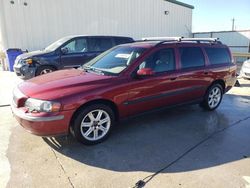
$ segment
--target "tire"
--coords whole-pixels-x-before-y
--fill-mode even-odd
[[[45,74],[52,72],[56,70],[54,67],[48,66],[41,66],[40,68],[39,66],[36,72],[36,76],[42,75]]]
[[[72,128],[73,134],[78,141],[84,144],[88,145],[92,145],[97,144],[104,141],[109,136],[115,121],[115,118],[113,110],[108,106],[103,104],[94,104],[80,110],[73,123]],[[102,125],[101,121],[103,121]]]
[[[211,111],[215,110],[220,104],[223,96],[223,90],[221,85],[219,84],[213,84],[207,91],[204,97],[204,99],[200,105],[200,106],[206,110]]]

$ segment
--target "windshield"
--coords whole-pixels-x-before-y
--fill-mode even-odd
[[[83,66],[84,69],[104,74],[113,75],[117,75],[123,71],[125,69],[136,59],[144,52],[146,48],[138,47],[119,46],[111,49],[103,53],[92,60],[88,63]]]
[[[65,37],[63,38],[62,38],[55,42],[49,45],[49,46],[45,48],[45,51],[54,51],[55,50],[64,43],[70,39],[72,38],[70,37]]]

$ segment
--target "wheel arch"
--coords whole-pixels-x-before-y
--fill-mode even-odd
[[[205,94],[203,98],[203,100],[200,104],[200,106],[206,110],[207,110],[211,111],[216,109],[219,105],[221,103],[222,97],[222,96],[225,92],[225,81],[221,79],[217,79],[219,80],[215,80],[212,82],[211,83],[207,89]],[[207,100],[209,93],[209,91],[213,85],[216,85],[214,84],[219,84],[221,87],[223,91],[222,90],[222,94],[219,102],[217,106],[213,107],[213,108],[208,106],[208,98]]]
[[[216,79],[218,80],[213,81],[210,85],[207,90],[208,91],[211,86],[215,84],[220,84],[222,86],[223,92],[224,94],[225,92],[225,90],[226,86],[225,81],[221,79]]]
[[[69,128],[71,128],[74,123],[74,120],[83,108],[87,108],[85,107],[95,104],[103,104],[108,106],[113,110],[115,117],[115,121],[119,121],[119,113],[117,105],[112,101],[107,99],[93,99],[95,100],[88,101],[88,102],[83,104],[77,108],[75,112],[73,114],[70,121],[70,124]]]

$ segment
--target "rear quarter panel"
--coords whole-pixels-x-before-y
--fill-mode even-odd
[[[213,46],[216,48],[226,48],[230,57],[230,62],[226,62],[222,64],[211,64],[211,62],[210,62],[207,54],[206,53],[204,47],[203,49],[205,53],[207,62],[207,67],[209,71],[210,82],[212,83],[214,81],[219,80],[223,80],[225,84],[225,91],[226,91],[233,87],[236,81],[236,73],[237,67],[232,61],[232,56],[231,52],[228,47],[224,45],[219,45],[221,46]]]

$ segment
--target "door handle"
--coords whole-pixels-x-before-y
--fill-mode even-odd
[[[177,77],[173,77],[169,79],[172,80],[172,81],[177,79]]]

